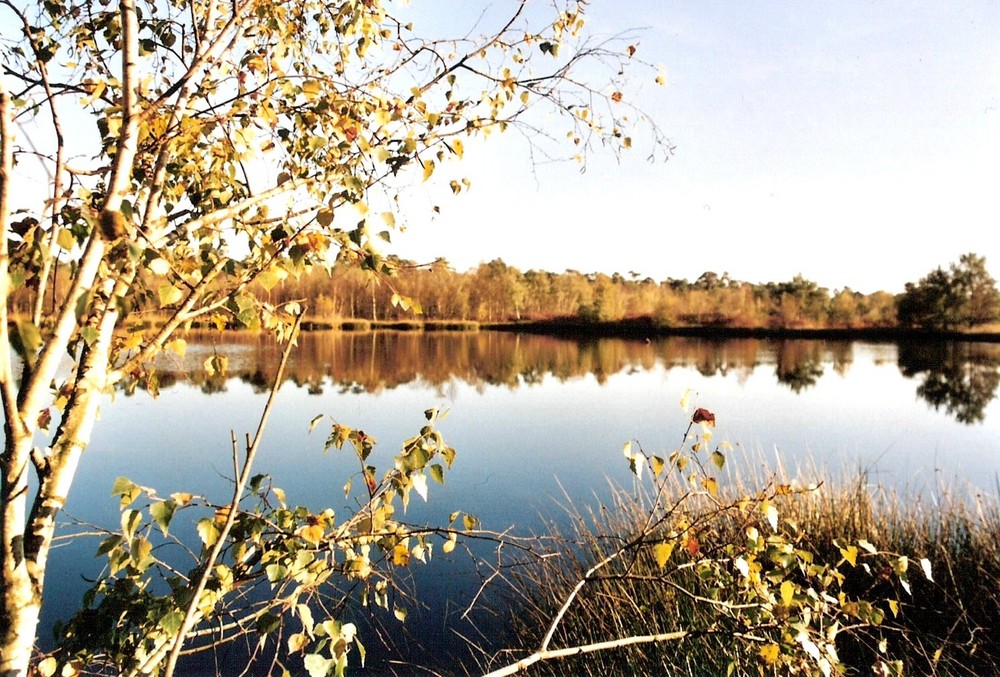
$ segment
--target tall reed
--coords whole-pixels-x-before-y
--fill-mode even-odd
[[[885,610],[885,620],[877,635],[858,629],[838,635],[838,654],[858,674],[867,674],[878,652],[878,637],[884,638],[888,655],[903,661],[905,674],[979,675],[1000,673],[1000,504],[995,496],[949,488],[914,497],[871,483],[861,472],[852,479],[820,485],[816,490],[782,496],[778,508],[781,519],[796,523],[819,560],[838,562],[841,544],[865,540],[879,550],[910,558],[909,593],[899,583],[841,562],[845,578],[842,588],[861,599],[898,599],[898,617]],[[626,576],[605,577],[584,588],[560,626],[552,646],[575,646],[610,639],[696,628],[712,630],[675,642],[627,647],[536,665],[530,674],[576,675],[663,674],[758,674],[757,646],[731,639],[738,628],[727,628],[710,605],[655,584],[659,570],[651,555],[640,553]],[[649,510],[649,497],[632,490],[617,489],[609,502],[592,507],[567,506],[567,518],[552,526],[550,536],[564,545],[564,555],[512,570],[512,585],[503,605],[513,636],[506,642],[516,649],[497,658],[502,661],[535,648],[556,611],[587,569],[640,530]],[[718,513],[708,531],[717,546],[735,540],[747,524],[734,524],[727,513]],[[728,488],[732,495],[750,495],[754,481],[743,479]],[[920,558],[928,558],[934,580],[927,580],[917,563]],[[692,590],[697,588],[698,580],[688,580]],[[713,547],[703,539],[703,549]],[[697,577],[693,569],[684,576]]]

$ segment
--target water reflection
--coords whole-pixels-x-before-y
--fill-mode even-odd
[[[948,343],[919,343],[899,346],[899,366],[904,376],[921,379],[916,393],[936,409],[942,408],[960,422],[968,424],[982,422],[985,418],[985,407],[995,398],[1000,379],[1000,346],[992,344],[946,342]]]
[[[592,375],[600,384],[619,372],[647,371],[659,365],[668,370],[677,367],[694,368],[706,377],[736,375],[742,382],[759,369],[772,370],[776,381],[798,395],[815,386],[828,370],[844,377],[853,365],[855,344],[849,341],[740,339],[730,340],[684,337],[670,337],[648,342],[589,338],[580,340],[494,332],[447,333],[421,332],[316,332],[303,334],[286,378],[316,396],[333,387],[337,392],[377,393],[415,382],[443,393],[456,379],[480,388],[499,385],[512,389],[539,384],[549,377],[562,381]],[[906,377],[919,379],[916,393],[936,409],[943,409],[961,423],[983,422],[986,408],[1000,386],[1000,345],[968,342],[923,342],[885,345],[895,355],[899,369]],[[225,393],[228,378],[237,378],[259,392],[266,391],[276,370],[278,348],[268,336],[236,333],[193,333],[188,336],[189,348],[184,358],[162,358],[157,366],[158,385],[162,390],[182,380],[195,384],[206,394]],[[229,357],[228,375],[209,375],[201,364],[216,351]]]

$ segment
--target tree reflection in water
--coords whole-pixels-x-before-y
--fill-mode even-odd
[[[921,377],[922,381],[917,388],[917,394],[937,410],[942,408],[960,422],[970,424],[982,422],[985,418],[985,408],[995,398],[1000,380],[1000,346],[991,344],[956,342],[918,342],[899,344],[899,369],[908,378]]]
[[[376,393],[419,382],[442,391],[458,379],[479,388],[498,386],[513,389],[538,386],[550,378],[562,381],[589,376],[604,384],[612,375],[654,369],[693,368],[705,377],[736,375],[742,382],[759,367],[773,368],[776,380],[798,394],[816,385],[828,369],[844,377],[852,365],[855,345],[852,341],[740,339],[727,340],[693,337],[668,337],[647,341],[585,338],[581,340],[500,332],[426,332],[384,331],[376,332],[308,332],[301,335],[287,378],[311,394],[320,395],[327,385],[339,392]],[[1000,380],[1000,345],[977,342],[938,342],[906,342],[898,344],[898,368],[907,378],[920,377],[917,394],[937,409],[942,409],[962,423],[983,422],[986,407],[996,395]],[[277,364],[278,349],[267,335],[203,332],[190,334],[185,358],[163,358],[156,368],[161,390],[186,380],[208,394],[225,392],[228,378],[236,378],[262,392],[270,382]],[[206,358],[217,352],[229,356],[228,376],[208,375],[202,366]]]

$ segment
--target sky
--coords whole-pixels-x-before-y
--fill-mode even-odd
[[[592,153],[583,174],[574,163],[532,165],[526,144],[512,134],[467,152],[460,171],[472,181],[472,189],[454,199],[432,186],[424,188],[442,211],[412,210],[407,231],[394,237],[391,252],[420,262],[443,256],[459,271],[498,258],[522,270],[638,273],[641,277],[695,279],[707,270],[752,282],[788,280],[799,274],[828,288],[894,292],[971,251],[986,257],[991,274],[1000,280],[1000,4],[994,0],[941,2],[839,1],[835,3],[593,0],[588,10],[589,30],[600,36],[633,30],[641,58],[664,69],[666,86],[655,86],[652,72],[639,72],[624,93],[653,118],[676,148],[669,161],[649,163],[641,146],[617,162],[612,153]],[[437,10],[446,0],[424,0],[428,19],[448,23]]]
[[[799,274],[829,289],[899,292],[938,266],[946,267],[969,251],[986,257],[991,275],[1000,281],[1000,7],[998,0],[929,1],[842,0],[832,3],[790,1],[590,0],[587,27],[595,40],[623,34],[621,45],[634,44],[651,70],[636,69],[622,92],[651,117],[676,149],[667,161],[649,162],[641,131],[635,134],[635,148],[620,159],[599,149],[590,154],[584,173],[575,162],[533,163],[528,144],[518,134],[493,135],[486,144],[468,143],[461,166],[434,173],[443,180],[415,185],[396,222],[407,226],[385,250],[422,263],[443,257],[460,272],[497,258],[521,270],[637,273],[639,277],[696,279],[706,270],[751,282],[786,281]],[[403,11],[412,13],[418,33],[461,36],[478,26],[490,29],[518,0],[412,0]],[[453,197],[447,179],[467,176],[472,188]],[[553,0],[530,0],[531,13],[543,13]],[[666,76],[665,87],[654,84],[658,66]]]

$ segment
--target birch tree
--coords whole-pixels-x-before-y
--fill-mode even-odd
[[[177,332],[196,320],[287,333],[302,304],[271,305],[250,293],[252,281],[266,289],[312,266],[348,261],[376,275],[392,273],[381,246],[404,217],[392,208],[398,191],[441,174],[457,193],[466,187],[447,160],[459,160],[492,132],[518,128],[534,141],[569,138],[569,152],[582,158],[597,145],[617,151],[632,145],[631,128],[643,119],[621,99],[623,68],[637,62],[634,43],[587,38],[584,0],[500,3],[504,17],[488,12],[475,18],[475,30],[447,40],[419,33],[411,22],[415,9],[380,0],[116,0],[0,0],[2,63],[0,126],[0,386],[4,413],[0,633],[0,675],[28,673],[57,515],[67,498],[105,393],[125,381],[156,383],[151,360],[163,351],[184,351]],[[32,312],[13,316],[8,306],[13,293],[29,293]],[[153,324],[132,311],[152,301],[159,308]],[[654,126],[645,124],[654,148],[668,149]],[[543,117],[534,112],[543,108],[563,114]]]

